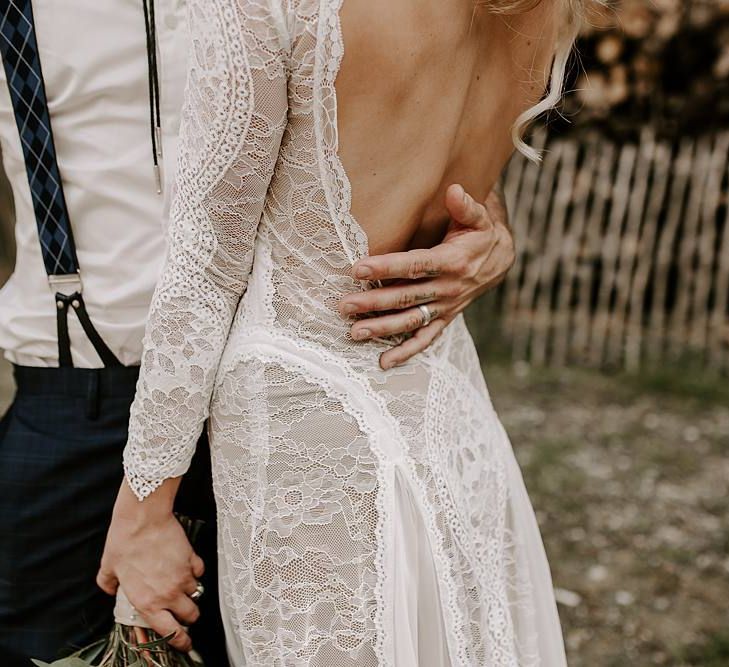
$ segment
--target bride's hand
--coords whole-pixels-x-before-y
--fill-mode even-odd
[[[348,295],[340,303],[340,311],[347,316],[379,312],[386,313],[358,320],[352,327],[352,337],[356,340],[414,332],[413,336],[380,356],[380,366],[385,369],[400,365],[432,344],[450,322],[479,296],[500,283],[514,263],[515,250],[503,197],[496,187],[483,204],[478,203],[458,185],[451,185],[446,194],[446,206],[453,221],[442,244],[432,248],[368,257],[357,262],[353,268],[353,276],[359,279],[397,281],[384,287]],[[427,305],[433,319],[423,327],[423,313],[417,308],[421,304]]]
[[[199,617],[198,607],[189,596],[196,590],[197,582],[204,570],[203,562],[194,552],[181,525],[172,512],[172,501],[179,480],[167,480],[164,485],[140,504],[124,481],[115,506],[97,579],[98,587],[113,596],[120,585],[133,606],[156,632],[163,636],[174,634],[169,644],[186,653],[192,648],[191,640],[183,625],[193,624]]]

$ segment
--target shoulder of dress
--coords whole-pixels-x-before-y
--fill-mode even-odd
[[[330,4],[335,3],[339,4],[342,0],[272,0],[279,3],[283,12],[286,23],[286,29],[292,43],[303,34],[312,31],[312,27],[318,23],[319,16],[323,9]]]

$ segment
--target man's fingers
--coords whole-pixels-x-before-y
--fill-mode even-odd
[[[420,283],[403,283],[352,294],[343,298],[340,304],[340,310],[345,316],[382,311],[390,311],[407,309],[417,305],[429,303],[446,295],[441,294],[438,282],[434,280]]]
[[[446,327],[448,323],[445,319],[436,319],[426,326],[419,329],[413,336],[396,347],[382,354],[380,358],[380,366],[385,370],[392,368],[405,362],[417,354],[423,351],[430,346]]]
[[[96,581],[97,585],[101,590],[110,595],[115,595],[119,586],[119,582],[116,576],[102,567],[97,574]]]
[[[413,308],[404,311],[359,321],[352,326],[351,333],[352,339],[360,341],[375,338],[382,338],[418,330],[423,326],[423,313],[417,308]],[[443,314],[444,308],[442,304],[429,302],[428,307],[434,320]]]
[[[192,649],[192,642],[188,633],[169,611],[165,610],[161,610],[153,613],[144,613],[145,620],[149,623],[153,630],[164,637],[173,635],[169,641],[170,645],[180,651],[187,653]]]
[[[456,184],[451,186],[447,189],[445,201],[448,212],[452,219],[459,224],[464,226],[483,229],[487,227],[490,222],[490,218],[486,209],[481,203],[477,202],[467,193],[461,185]]]
[[[423,249],[415,249],[405,252],[399,252],[368,257],[357,262],[353,267],[352,274],[354,278],[361,280],[380,280],[403,279],[412,280],[438,276],[441,272],[441,264],[439,256],[435,250]]]
[[[188,595],[179,595],[168,605],[168,609],[178,621],[188,626],[193,624],[199,619],[200,613],[198,606]]]
[[[197,554],[193,553],[191,560],[191,565],[193,574],[196,579],[200,579],[203,575],[205,571],[205,567],[204,562]]]

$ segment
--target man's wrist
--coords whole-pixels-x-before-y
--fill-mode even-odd
[[[497,180],[487,198],[485,204],[486,208],[493,220],[494,224],[503,226],[513,238],[513,230],[510,224],[508,212],[503,186],[503,176]],[[491,207],[492,201],[494,205]]]

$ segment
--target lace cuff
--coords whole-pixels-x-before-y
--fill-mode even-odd
[[[150,309],[139,383],[130,416],[129,439],[123,456],[127,481],[141,500],[161,485],[165,479],[182,475],[187,470],[208,413],[215,376],[235,312],[246,288],[253,261],[256,234],[287,120],[288,108],[288,41],[282,33],[281,7],[273,7],[277,0],[189,0],[191,45],[188,82],[182,116],[175,198],[172,206],[168,254]]]

